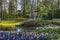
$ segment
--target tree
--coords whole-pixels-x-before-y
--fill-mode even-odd
[[[4,19],[7,12],[6,8],[6,4],[7,2],[6,1],[8,0],[2,0],[3,2],[2,6],[3,5],[2,17]]]
[[[15,8],[14,1],[16,0],[10,0],[9,3],[9,12],[12,18],[13,17],[14,17],[15,12]]]
[[[21,0],[22,8],[22,10],[21,10],[23,14],[23,17],[26,17],[27,12],[30,16],[30,10],[31,2],[30,1],[32,0]]]
[[[9,3],[9,12],[12,14],[14,14],[15,10],[14,0],[10,0]]]
[[[0,0],[0,17],[2,20],[2,0]]]

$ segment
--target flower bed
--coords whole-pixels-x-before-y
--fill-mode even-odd
[[[8,27],[12,27],[15,28],[15,25],[20,25],[24,22],[18,22],[6,21],[0,21],[0,26]]]
[[[10,21],[16,21],[20,22],[27,21],[27,19],[25,18],[7,18],[9,19],[5,19],[3,20]]]

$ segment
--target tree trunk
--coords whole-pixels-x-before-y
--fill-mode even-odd
[[[2,21],[2,0],[0,0],[0,17]]]

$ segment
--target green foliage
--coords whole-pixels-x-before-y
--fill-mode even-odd
[[[60,18],[60,9],[56,9],[55,11],[54,9],[54,16],[53,14],[54,18]]]
[[[47,19],[51,20],[52,18],[52,14],[54,13],[50,12],[48,14],[44,15],[43,14],[43,19]]]
[[[0,26],[0,30],[9,31],[14,30],[16,28],[6,27]]]
[[[15,14],[16,18],[22,18],[23,16],[23,12],[22,14],[21,10],[18,10]]]
[[[60,34],[60,28],[58,27],[59,28],[51,27],[53,28],[45,27],[41,27],[39,28],[35,31],[40,32],[44,32],[48,33],[49,32],[53,32],[51,33],[55,32],[59,34]]]
[[[53,24],[58,25],[60,25],[60,21],[53,21]]]
[[[33,6],[34,7],[33,5],[36,5],[34,4],[34,1],[32,1],[32,4],[31,4],[30,0],[26,0],[24,1],[24,0],[21,0],[22,1],[22,5],[24,3],[25,5],[22,6],[22,10],[19,10],[17,11],[16,7],[17,8],[17,4],[16,3],[17,3],[16,0],[14,0],[12,1],[12,0],[9,0],[9,5],[6,4],[3,5],[4,4],[0,5],[1,7],[0,7],[3,15],[3,18],[29,18],[31,16],[31,14],[29,14],[32,11],[30,7]],[[47,1],[47,0],[41,2],[38,0],[39,2],[38,2],[38,12],[37,14],[36,17],[42,17],[42,19],[52,19],[52,14],[54,14],[53,16],[54,16],[54,18],[60,18],[60,8],[59,8],[59,5],[57,5],[57,3],[56,4],[51,4],[55,2],[51,0],[51,1]],[[6,0],[1,1],[2,3],[6,3]],[[8,8],[9,11],[7,15],[7,11],[6,8]],[[25,10],[24,16],[22,11]],[[5,7],[2,7],[2,5]],[[0,17],[1,17],[1,14],[0,14]],[[4,8],[4,10],[2,10]],[[57,0],[58,1],[58,0]],[[7,6],[6,5],[7,5]],[[24,6],[25,6],[25,7]],[[9,8],[8,7],[9,7]],[[24,7],[24,8],[23,7]],[[4,12],[5,11],[5,12]]]
[[[52,10],[52,9],[50,5],[47,6],[42,3],[41,2],[39,6],[40,12],[47,13],[50,11],[48,10]]]
[[[46,19],[58,18],[60,18],[60,9],[55,9],[57,10],[50,10],[47,15],[43,15],[43,18]]]
[[[46,6],[42,1],[40,4],[39,2],[39,8],[38,15],[36,16],[41,17],[42,14],[42,18],[44,18],[49,19],[47,18],[52,17],[47,13],[50,13],[48,12],[52,10],[52,7],[49,5]]]

